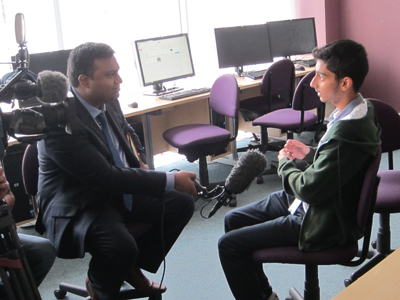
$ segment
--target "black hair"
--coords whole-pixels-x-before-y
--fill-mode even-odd
[[[367,54],[364,46],[352,40],[345,39],[343,40],[339,40],[328,44],[320,48],[315,48],[312,53],[315,59],[319,59],[325,62],[328,70],[335,74],[337,82],[345,77],[350,77],[353,82],[353,88],[355,92],[358,92],[368,72],[369,68]]]
[[[74,87],[78,87],[79,83],[78,77],[82,74],[92,78],[95,71],[94,63],[96,59],[107,58],[112,57],[115,52],[109,45],[101,43],[88,42],[80,45],[73,49],[70,54],[68,60],[67,72],[70,84]]]

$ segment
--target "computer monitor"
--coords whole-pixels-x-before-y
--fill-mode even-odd
[[[165,92],[164,82],[190,77],[195,75],[188,36],[187,32],[182,34],[138,40],[134,42],[140,68],[142,81],[144,86],[148,86],[153,85],[153,93],[150,95],[159,95]]]
[[[248,65],[252,65],[272,62],[273,60],[270,49],[268,32],[266,24],[259,25],[254,25],[230,27],[218,28],[214,28],[218,56],[219,68],[234,67],[240,76],[243,71],[243,66]]]
[[[37,75],[41,72],[45,70],[56,71],[60,72],[67,76],[67,62],[71,49],[67,50],[63,50],[48,52],[37,53],[33,53],[29,55],[29,64],[28,69]],[[35,96],[31,98],[23,101],[19,101],[19,105],[22,109],[22,107],[29,107],[39,105],[41,104]],[[15,68],[18,66],[14,66],[14,70]]]
[[[267,23],[272,55],[274,57],[289,57],[293,55],[298,55],[311,53],[313,49],[317,46],[317,43],[314,18],[303,18],[301,19],[295,19],[278,21],[268,22]]]

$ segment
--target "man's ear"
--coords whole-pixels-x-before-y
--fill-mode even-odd
[[[344,77],[341,81],[341,89],[344,91],[348,90],[348,89],[353,87],[353,80],[349,77]]]
[[[81,86],[85,88],[88,88],[90,84],[89,79],[89,77],[83,74],[81,74],[80,76],[79,74],[78,80]]]

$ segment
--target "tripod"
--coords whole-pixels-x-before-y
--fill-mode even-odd
[[[28,264],[26,256],[16,231],[15,223],[12,217],[11,213],[6,205],[0,205],[0,276],[6,293],[9,300],[39,300],[41,297],[37,288]]]

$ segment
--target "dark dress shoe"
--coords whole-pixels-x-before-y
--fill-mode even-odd
[[[159,283],[154,282],[148,279],[142,272],[139,268],[134,268],[126,281],[136,289],[141,292],[146,294],[147,295],[151,296],[156,295],[163,293],[167,290],[166,286]]]
[[[89,281],[88,277],[87,277],[85,282],[86,288],[87,291],[91,299],[92,300],[100,300],[94,292],[92,287]]]

